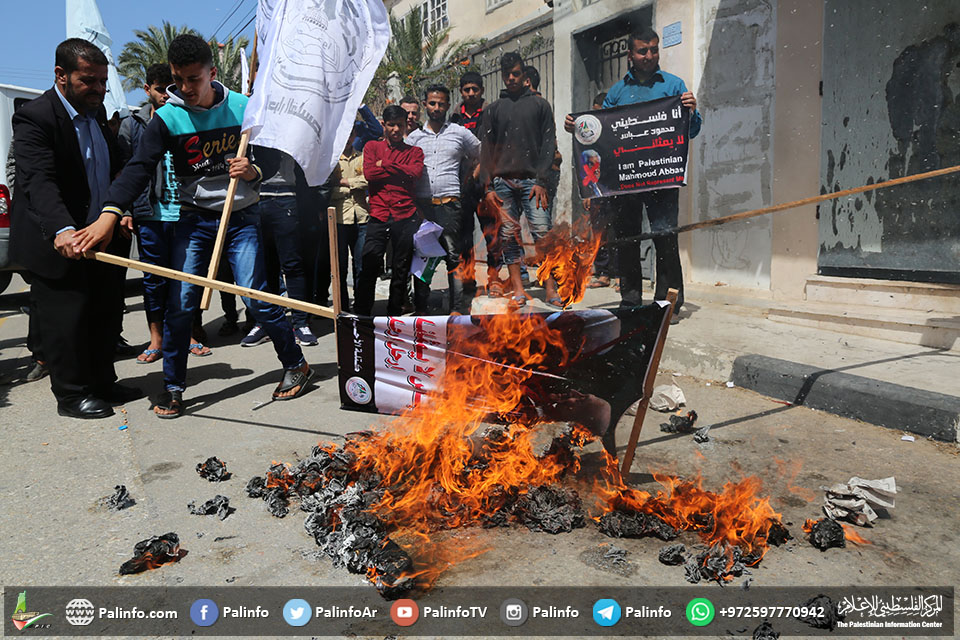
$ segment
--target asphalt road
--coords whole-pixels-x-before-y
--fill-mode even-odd
[[[190,359],[187,415],[169,422],[153,417],[147,397],[127,405],[111,419],[82,421],[58,417],[48,381],[22,383],[30,362],[25,347],[27,321],[17,296],[0,295],[0,416],[4,441],[0,451],[0,485],[5,507],[0,515],[0,584],[87,585],[289,585],[358,586],[363,580],[314,555],[315,545],[303,530],[303,515],[294,509],[284,520],[269,516],[262,502],[248,499],[242,490],[249,477],[263,473],[272,461],[294,461],[320,442],[340,442],[347,432],[386,425],[387,419],[339,410],[334,343],[329,324],[314,323],[322,342],[304,351],[319,375],[309,392],[290,403],[269,401],[281,372],[270,344],[241,349],[238,337],[216,338],[220,312],[205,314],[213,356]],[[753,585],[956,585],[960,570],[960,468],[956,447],[923,440],[903,441],[897,432],[782,403],[714,381],[662,372],[660,377],[678,382],[703,424],[714,424],[710,442],[698,446],[690,437],[662,433],[657,426],[666,416],[651,412],[646,419],[631,478],[639,488],[657,489],[650,473],[702,474],[705,488],[716,489],[747,474],[761,477],[767,494],[796,538],[784,547],[772,549],[753,573]],[[519,528],[462,530],[451,535],[451,544],[480,543],[490,551],[450,568],[437,586],[486,585],[685,586],[682,568],[660,565],[656,556],[663,543],[655,539],[612,540],[592,526],[555,536]],[[896,508],[873,528],[860,532],[872,543],[819,552],[802,538],[803,519],[819,517],[820,486],[856,477],[879,478],[893,475],[899,488]],[[179,563],[132,577],[116,575],[137,541],[170,531],[177,532],[190,555]],[[160,364],[137,365],[131,356],[116,363],[122,382],[156,394],[162,381]],[[216,493],[226,494],[238,511],[224,521],[188,514],[186,503],[210,498]],[[612,542],[625,549],[634,572],[625,576],[588,560],[599,546]],[[212,454],[226,461],[234,478],[215,486],[201,479],[193,468]],[[134,345],[147,340],[139,297],[129,296],[124,335]],[[118,484],[125,484],[138,504],[117,514],[101,510],[96,503]],[[620,424],[618,441],[625,444],[632,417]]]

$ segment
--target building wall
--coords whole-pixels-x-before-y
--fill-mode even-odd
[[[824,68],[821,180],[824,193],[960,164],[960,26],[960,3],[943,1],[925,3],[921,11],[912,1],[884,0],[869,3],[826,0],[824,59],[831,61]],[[819,268],[827,274],[951,282],[960,282],[960,178],[946,177],[878,191],[821,205]]]
[[[518,25],[541,14],[549,13],[549,7],[541,0],[512,0],[490,11],[486,8],[487,0],[447,0],[447,9],[451,27],[450,39],[457,40],[488,38]],[[414,7],[422,4],[424,0],[400,0],[389,7],[394,16],[400,17],[405,15]]]
[[[720,217],[771,204],[773,179],[774,59],[776,36],[776,3],[770,0],[702,0],[697,3],[696,28],[696,82],[699,108],[705,123],[693,151],[700,161],[694,183],[696,220]],[[690,241],[691,279],[707,283],[723,282],[736,287],[769,290],[772,241],[772,228],[769,216],[693,232]]]
[[[820,130],[821,126],[819,84],[820,80],[823,24],[823,3],[806,0],[780,0],[777,10],[777,27],[775,113],[773,136],[774,161],[773,203],[783,203],[810,197],[818,193],[819,185]],[[817,230],[817,206],[809,206],[771,215],[772,235],[772,251],[770,271],[771,294],[776,299],[800,298],[809,275],[816,273],[818,243]]]

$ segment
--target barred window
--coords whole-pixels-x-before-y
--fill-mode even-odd
[[[449,26],[449,19],[447,9],[447,0],[426,0],[420,5],[422,34],[425,38],[432,34]]]
[[[488,13],[504,5],[508,4],[512,0],[486,0],[486,10]]]

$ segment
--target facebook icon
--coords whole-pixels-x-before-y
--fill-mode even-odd
[[[215,623],[219,616],[219,610],[215,602],[209,599],[198,599],[192,605],[190,611],[191,618],[196,625],[205,627],[210,626]]]

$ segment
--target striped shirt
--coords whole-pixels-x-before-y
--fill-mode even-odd
[[[480,141],[464,127],[453,123],[445,123],[438,133],[434,133],[427,127],[415,131],[406,138],[405,143],[422,148],[424,155],[424,174],[417,184],[415,194],[417,198],[460,197],[460,163],[465,160],[472,163],[478,161],[480,150]]]

